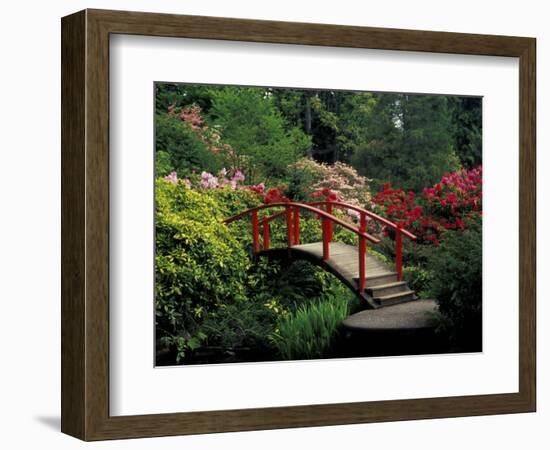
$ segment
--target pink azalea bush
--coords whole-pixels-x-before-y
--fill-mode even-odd
[[[197,105],[193,105],[182,108],[176,108],[174,104],[168,107],[168,113],[176,116],[191,127],[211,152],[215,154],[224,153],[224,155],[230,159],[234,158],[235,152],[229,144],[223,142],[221,131],[216,127],[209,127],[206,122],[202,114],[202,109]]]
[[[299,172],[303,172],[307,178],[312,178],[312,183],[309,187],[311,196],[324,189],[329,190],[342,201],[358,206],[363,207],[370,205],[369,179],[361,175],[351,166],[341,162],[337,162],[331,165],[317,162],[311,159],[305,158],[296,162],[291,167]]]
[[[235,189],[247,187],[241,184],[246,180],[244,174],[238,168],[230,178],[228,169],[223,168],[219,172],[217,176],[209,172],[203,171],[200,176],[195,185],[197,188],[204,189],[226,188]],[[169,175],[165,176],[164,179],[175,184],[176,184],[180,181],[189,188],[193,187],[193,182],[189,179],[178,180],[177,171],[172,171]],[[263,184],[255,186],[248,187],[258,193],[262,193],[265,186]]]
[[[169,175],[165,176],[164,179],[175,184],[179,183],[178,182],[177,172],[176,171],[172,171]]]
[[[212,174],[208,172],[203,171],[201,174],[201,178],[199,184],[199,186],[206,189],[219,187],[219,181],[217,177]]]

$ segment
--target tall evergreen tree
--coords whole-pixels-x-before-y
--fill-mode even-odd
[[[364,132],[364,137],[356,151],[353,160],[359,171],[374,179],[375,188],[385,183],[389,183],[416,191],[437,181],[444,172],[455,170],[460,164],[453,147],[453,131],[450,112],[446,96],[395,94],[378,94],[378,101],[369,114],[368,124]]]
[[[454,145],[461,164],[467,167],[474,167],[482,164],[482,98],[478,97],[456,97],[449,97],[449,103],[451,110],[454,129]]]
[[[297,127],[288,126],[279,110],[274,105],[271,90],[258,88],[225,87],[210,90],[212,105],[209,111],[209,122],[215,126],[219,126],[225,142],[231,145],[238,159],[238,166],[245,171],[249,181],[254,182],[265,181],[266,178],[277,179],[283,177],[289,164],[303,156],[310,143],[308,137]]]

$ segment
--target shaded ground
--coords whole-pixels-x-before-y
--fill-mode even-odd
[[[385,356],[401,356],[427,354],[456,353],[466,351],[450,346],[447,336],[437,331],[436,304],[434,300],[418,300],[373,310],[366,310],[352,315],[343,322],[331,348],[326,352],[326,358],[368,357]],[[251,362],[276,361],[281,359],[270,349],[237,348],[230,351],[218,347],[199,348],[194,354],[192,359],[184,364],[205,364]],[[157,365],[171,365],[174,360],[172,354],[159,355]]]
[[[446,336],[435,331],[438,325],[437,316],[437,303],[433,300],[417,300],[409,302],[386,307],[375,310],[366,310],[352,315],[343,322],[340,335],[334,347],[334,354],[345,357],[390,356],[446,353],[458,350],[452,349]]]

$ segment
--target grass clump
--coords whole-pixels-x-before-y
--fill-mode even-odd
[[[313,359],[322,358],[330,347],[337,335],[339,324],[350,314],[350,303],[349,296],[344,287],[337,286],[320,297],[318,301],[307,305],[300,306],[293,312],[279,322],[275,332],[271,334],[271,339],[281,358],[285,360],[302,359]]]

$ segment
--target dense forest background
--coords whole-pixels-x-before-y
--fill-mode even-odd
[[[343,162],[351,165],[361,174],[372,180],[371,188],[374,192],[387,182],[417,192],[424,187],[434,184],[444,173],[456,170],[460,167],[471,168],[482,164],[482,99],[478,97],[360,92],[328,90],[264,88],[156,83],[156,147],[157,176],[163,176],[173,170],[184,176],[203,169],[216,174],[222,167],[242,170],[250,182],[273,181],[286,178],[288,165],[305,156],[327,163]]]

